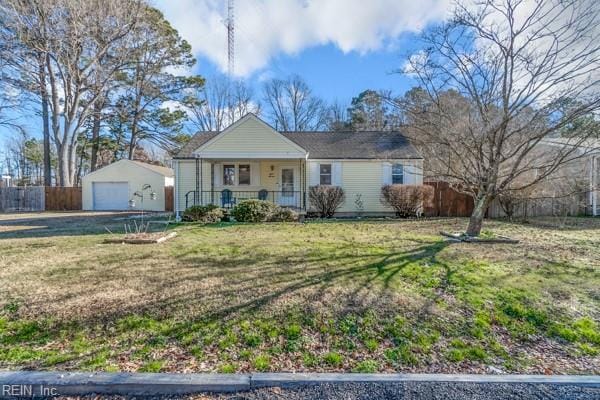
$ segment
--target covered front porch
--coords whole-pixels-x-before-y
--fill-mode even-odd
[[[265,200],[281,206],[291,208],[298,212],[302,213],[306,211],[307,202],[306,195],[307,188],[306,181],[306,162],[305,158],[297,159],[249,159],[217,158],[205,159],[197,159],[196,182],[195,190],[188,190],[185,194],[185,208],[195,205],[207,205],[212,204],[227,209],[233,208],[243,200],[252,199]]]

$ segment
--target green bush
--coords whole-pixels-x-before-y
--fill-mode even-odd
[[[209,223],[213,223],[220,222],[223,217],[224,213],[222,209],[215,205],[210,204],[203,206],[199,205],[191,206],[185,210],[182,217],[184,221],[192,222]]]
[[[271,202],[260,200],[251,199],[242,201],[231,210],[231,215],[239,222],[267,222],[276,210],[277,206]]]
[[[293,210],[289,208],[283,207],[277,207],[274,211],[269,218],[269,222],[293,222],[298,220],[298,214]]]
[[[278,206],[271,202],[263,200],[248,199],[242,201],[231,210],[230,214],[237,222],[290,222],[297,221],[299,216],[296,212],[288,208]]]

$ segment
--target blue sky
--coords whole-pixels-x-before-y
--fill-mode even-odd
[[[298,54],[290,55],[283,54],[275,57],[269,62],[268,68],[255,72],[244,78],[247,83],[255,88],[256,92],[260,93],[261,85],[265,79],[276,78],[284,78],[293,74],[300,74],[318,96],[330,102],[337,100],[344,104],[350,102],[351,98],[366,89],[385,89],[400,93],[410,88],[413,83],[408,77],[394,72],[401,68],[404,62],[404,50],[383,50],[365,54],[354,52],[344,54],[340,49],[331,44],[327,44],[307,49]],[[208,77],[221,73],[219,67],[206,57],[198,56],[198,62],[193,72]],[[398,43],[407,45],[403,49],[408,48],[415,37],[407,34],[398,39]]]
[[[430,24],[437,23],[447,17],[450,6],[450,0],[311,0],[235,0],[235,75],[259,90],[263,80],[270,78],[284,78],[295,73],[303,77],[316,94],[328,101],[338,100],[345,104],[364,89],[387,89],[400,94],[412,85],[408,78],[391,72],[402,68],[406,56],[415,49],[416,36]],[[226,0],[157,0],[155,4],[172,24],[191,45],[198,62],[193,71],[209,78],[216,73],[227,72]]]

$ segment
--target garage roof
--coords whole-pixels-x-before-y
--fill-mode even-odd
[[[138,160],[134,160],[122,159],[105,166],[84,176],[84,178],[89,177],[98,172],[116,165],[117,164],[128,164],[147,169],[153,172],[157,173],[166,177],[173,177],[174,173],[173,169],[144,162]]]

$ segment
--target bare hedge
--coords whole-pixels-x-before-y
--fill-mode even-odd
[[[345,200],[345,194],[343,189],[339,186],[317,185],[309,188],[309,198],[311,206],[319,215],[322,218],[331,218]]]
[[[381,188],[381,200],[383,204],[394,209],[397,216],[402,217],[414,217],[421,216],[425,207],[431,205],[434,195],[434,191],[433,187],[426,185],[409,185],[398,184],[394,185],[386,185]]]

